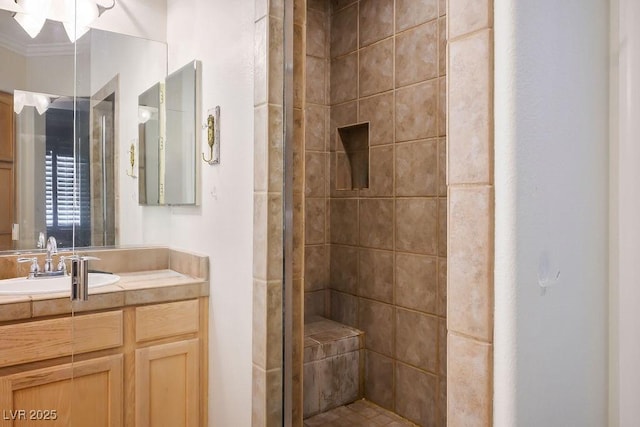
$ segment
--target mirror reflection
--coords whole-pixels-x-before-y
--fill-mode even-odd
[[[198,115],[198,83],[199,61],[193,61],[168,76],[164,82],[159,82],[140,95],[138,103],[140,153],[139,168],[139,203],[146,205],[190,205],[197,204],[196,176],[198,163],[196,158]]]
[[[58,247],[118,245],[122,226],[119,222],[137,203],[135,179],[127,177],[128,147],[137,143],[138,132],[137,99],[140,92],[166,76],[166,44],[99,30],[91,29],[73,44],[61,22],[47,20],[36,37],[32,38],[22,29],[9,12],[0,10],[0,54],[3,58],[0,68],[0,207],[0,250],[31,250],[37,248],[40,234],[56,236]]]

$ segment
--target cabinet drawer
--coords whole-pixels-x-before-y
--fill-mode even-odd
[[[162,304],[140,307],[136,308],[136,341],[139,342],[164,338],[183,334],[199,332],[199,305],[197,300],[184,301]]]
[[[48,320],[34,321],[0,327],[0,366],[7,366],[55,358],[69,355],[73,353],[78,354],[121,346],[123,342],[123,317],[122,310],[109,312],[75,316],[75,318],[68,317]]]

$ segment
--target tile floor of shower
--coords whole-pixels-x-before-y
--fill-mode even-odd
[[[415,427],[416,425],[397,415],[366,400],[362,399],[353,403],[330,410],[311,417],[304,421],[304,427],[372,427],[376,426],[399,427]]]

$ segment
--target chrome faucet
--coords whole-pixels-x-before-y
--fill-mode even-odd
[[[53,266],[53,255],[57,253],[57,242],[54,236],[50,236],[46,243],[46,254],[44,264],[44,268],[41,270],[39,266],[37,257],[21,257],[16,260],[21,263],[26,262],[32,263],[31,264],[28,278],[41,278],[55,276],[62,276],[68,274],[64,260],[71,257],[61,257],[56,270]]]

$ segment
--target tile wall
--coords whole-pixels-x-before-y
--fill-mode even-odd
[[[449,201],[448,342],[449,346],[448,367],[448,421],[450,426],[492,426],[493,368],[493,267],[494,263],[493,112],[493,0],[448,0],[449,19],[448,32],[449,44],[448,67],[449,71],[448,110],[448,175]]]
[[[446,142],[445,98],[446,90],[446,31],[445,2],[436,0],[309,0],[306,7],[305,106],[303,117],[304,136],[305,254],[304,266],[305,314],[324,314],[332,319],[365,330],[366,356],[365,397],[421,425],[434,426],[446,425],[446,245],[447,189],[445,181]],[[337,163],[343,150],[338,135],[338,127],[369,122],[370,165],[368,189],[337,190]]]
[[[283,354],[282,314],[283,268],[283,146],[284,22],[284,1],[255,0],[254,64],[254,206],[253,279],[252,408],[252,427],[282,426]]]
[[[304,288],[305,292],[304,305],[305,319],[315,315],[328,316],[329,280],[329,165],[328,147],[329,139],[329,44],[330,2],[326,0],[308,0],[305,8],[304,1],[300,1],[300,9],[304,9],[306,14],[304,38],[306,50],[303,56],[304,60],[305,83],[301,92],[304,96],[303,104],[304,130],[302,134],[304,145],[304,158],[300,160],[304,165],[303,175],[304,209]]]

